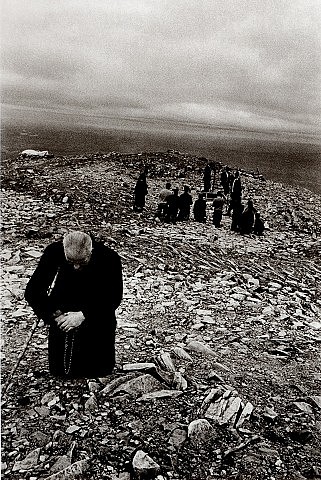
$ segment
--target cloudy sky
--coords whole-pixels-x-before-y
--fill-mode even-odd
[[[321,0],[85,0],[2,0],[2,97],[4,119],[43,118],[50,122],[61,118],[64,122],[102,125],[110,119],[117,121],[135,120],[187,122],[217,126],[274,131],[303,132],[315,135],[320,134],[321,80]]]

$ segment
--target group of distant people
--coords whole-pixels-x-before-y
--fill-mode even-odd
[[[185,221],[189,220],[190,215],[190,211],[193,201],[189,186],[184,186],[184,190],[182,194],[178,196],[179,189],[176,187],[171,190],[171,184],[167,182],[165,188],[160,192],[159,201],[158,207],[156,215],[158,218],[166,223],[176,223],[176,221]]]
[[[116,310],[120,305],[123,293],[122,266],[120,256],[114,251],[85,232],[73,231],[66,234],[64,238],[46,247],[40,260],[26,287],[25,298],[37,317],[49,326],[48,349],[49,370],[51,374],[60,378],[86,378],[90,379],[110,375],[115,367]],[[213,225],[220,228],[223,212],[223,206],[227,206],[227,214],[232,216],[231,229],[242,234],[253,233],[262,236],[264,225],[250,198],[245,207],[242,203],[242,189],[240,176],[237,170],[233,175],[226,166],[221,173],[220,180],[223,190],[216,193],[213,200]],[[204,174],[204,192],[199,194],[198,199],[194,202],[188,185],[180,195],[177,187],[171,189],[171,184],[167,182],[165,187],[160,193],[157,215],[163,222],[174,223],[189,220],[192,204],[195,221],[205,223],[208,193],[211,189],[211,167],[207,165]],[[138,212],[143,210],[148,189],[146,179],[147,169],[139,177],[135,187],[134,210]]]
[[[223,215],[224,206],[227,206],[226,215],[231,216],[231,230],[243,234],[248,234],[253,233],[257,235],[262,235],[264,230],[264,223],[261,218],[259,213],[254,207],[252,199],[248,199],[246,206],[242,203],[242,188],[240,174],[237,169],[234,173],[227,166],[222,169],[220,176],[220,182],[223,191],[219,190],[215,195],[212,203],[213,211],[212,223],[216,228],[220,228]],[[192,210],[194,215],[194,220],[202,223],[206,223],[207,217],[207,195],[211,191],[212,181],[211,165],[207,164],[204,170],[204,192],[199,193],[198,197],[193,204],[193,199],[188,185],[184,186],[183,192],[179,196],[179,191],[178,187],[171,188],[171,183],[167,182],[164,189],[162,189],[159,195],[159,201],[156,215],[162,222],[175,224],[178,221],[188,221]],[[134,194],[134,211],[139,212],[143,211],[145,204],[145,200],[148,190],[146,178],[147,173],[146,169],[139,177],[136,184]]]
[[[220,176],[220,182],[223,188],[224,195],[229,196],[230,199],[228,207],[227,214],[232,216],[231,230],[245,234],[253,233],[257,235],[262,235],[264,230],[264,223],[261,218],[259,212],[254,207],[252,199],[248,199],[246,206],[242,203],[242,188],[240,175],[238,169],[233,173],[226,165],[222,170]]]

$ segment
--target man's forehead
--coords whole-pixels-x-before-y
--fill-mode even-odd
[[[64,249],[65,253],[65,256],[72,259],[80,259],[87,258],[91,253],[91,249],[87,248],[80,248],[82,249],[76,248],[66,248]]]
[[[91,253],[90,251],[86,251],[81,253],[77,252],[76,253],[71,251],[72,252],[66,251],[65,250],[65,255],[68,259],[79,260],[87,258]]]

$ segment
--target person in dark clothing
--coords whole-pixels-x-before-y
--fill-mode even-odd
[[[210,167],[211,167],[212,175],[212,182],[211,191],[213,191],[215,190],[216,178],[216,164],[215,162],[211,162]]]
[[[253,232],[253,228],[256,210],[253,205],[253,203],[251,199],[249,199],[246,207],[243,211],[241,215],[240,224],[240,233],[243,234],[249,234]]]
[[[190,193],[190,189],[188,186],[184,186],[184,191],[179,197],[179,209],[178,220],[182,221],[186,221],[189,220],[190,212],[190,208],[193,203],[193,201],[192,197]]]
[[[208,164],[205,166],[203,178],[204,182],[204,191],[206,192],[210,191],[211,187],[211,168],[209,164]]]
[[[219,191],[213,201],[213,223],[216,228],[220,228],[221,224],[222,216],[223,212],[223,208],[225,201],[225,196],[223,196],[222,192]]]
[[[239,205],[241,203],[242,195],[242,189],[240,176],[238,171],[236,171],[234,177],[233,183],[231,189],[231,198],[227,213],[229,216],[235,205]]]
[[[76,231],[65,235],[63,241],[57,241],[46,247],[37,267],[30,279],[25,290],[25,298],[38,318],[42,319],[49,327],[49,336],[48,349],[50,374],[66,378],[88,378],[103,377],[112,373],[115,363],[115,339],[116,321],[115,312],[121,302],[123,290],[121,261],[118,254],[100,242],[93,241],[85,232]]]
[[[145,198],[147,194],[148,190],[146,179],[146,174],[142,173],[139,177],[136,184],[134,192],[134,211],[139,212],[141,212],[145,206]]]
[[[264,223],[261,218],[259,213],[257,211],[255,214],[254,226],[253,229],[253,233],[260,236],[263,235],[263,232],[265,228],[264,225]]]
[[[159,195],[159,201],[158,208],[156,216],[161,219],[163,220],[166,214],[167,204],[166,198],[173,193],[170,189],[171,187],[171,183],[167,182],[165,188],[161,190],[160,194]]]
[[[206,223],[206,202],[204,199],[202,194],[200,192],[198,199],[195,201],[193,209],[195,221],[203,223]]]
[[[236,171],[234,177],[231,190],[231,196],[236,200],[237,200],[241,199],[242,193],[241,179],[240,178],[239,171]]]
[[[236,176],[236,172],[235,174],[231,171],[229,169],[228,176],[229,192],[230,193],[232,192],[233,186],[234,181]]]
[[[235,203],[233,207],[232,215],[231,230],[237,232],[239,231],[240,227],[241,217],[244,207],[244,206],[240,201],[239,203]]]
[[[169,195],[166,199],[167,205],[167,209],[165,217],[165,222],[168,223],[176,223],[179,207],[179,198],[178,193],[179,189],[178,188],[174,188],[173,190],[173,194]]]
[[[223,188],[224,194],[224,195],[228,195],[229,193],[230,188],[229,181],[229,167],[225,166],[223,169],[220,176],[220,181]]]

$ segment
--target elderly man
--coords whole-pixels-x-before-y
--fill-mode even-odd
[[[167,197],[169,197],[172,193],[173,192],[169,189],[171,188],[171,183],[167,181],[165,188],[161,190],[160,194],[159,195],[159,202],[158,206],[157,215],[160,219],[164,219],[166,213],[167,207]]]
[[[121,261],[118,254],[100,242],[94,242],[88,234],[78,231],[66,234],[63,240],[47,246],[36,269],[26,286],[25,297],[37,316],[49,325],[49,370],[53,375],[72,378],[84,378],[102,377],[111,373],[115,365],[115,336],[116,324],[115,311],[120,304],[123,290]]]

